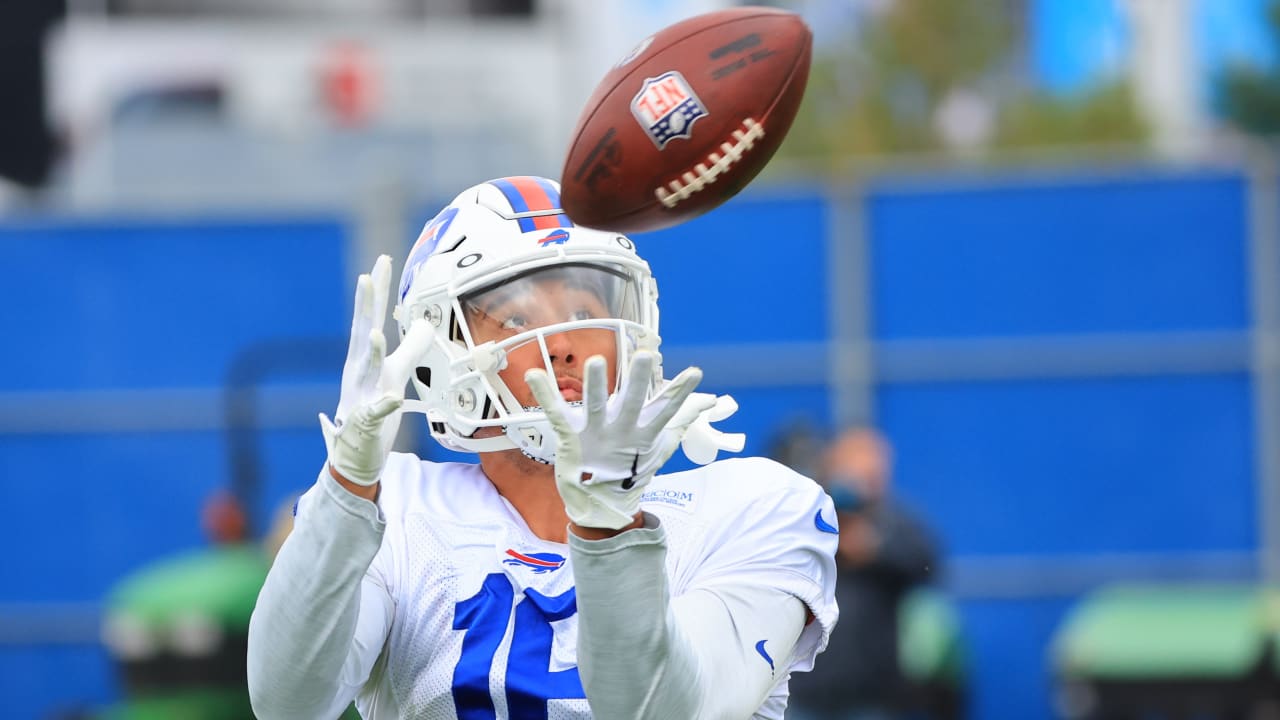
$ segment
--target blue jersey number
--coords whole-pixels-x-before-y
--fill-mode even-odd
[[[555,671],[549,670],[553,638],[552,622],[569,618],[576,612],[576,598],[573,588],[558,596],[547,596],[530,589],[524,591],[524,600],[516,606],[513,633],[505,677],[506,701],[510,720],[548,720],[547,699],[585,698],[577,668]],[[506,631],[515,595],[511,582],[501,572],[487,575],[478,594],[456,604],[453,629],[465,631],[460,659],[455,669],[452,691],[459,720],[495,720],[496,711],[489,687],[489,678],[494,657]]]

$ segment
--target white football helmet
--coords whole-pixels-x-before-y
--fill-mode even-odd
[[[659,350],[657,288],[647,263],[636,254],[632,241],[623,235],[575,226],[561,210],[558,183],[544,178],[524,176],[494,179],[465,190],[425,226],[404,264],[395,316],[403,336],[416,318],[426,318],[436,330],[412,380],[420,400],[407,400],[403,409],[425,413],[431,436],[448,449],[477,452],[516,448],[538,461],[554,463],[556,437],[540,407],[522,405],[498,373],[506,367],[508,352],[534,342],[549,373],[556,376],[546,338],[562,332],[587,328],[612,331],[616,339],[615,389],[636,350]],[[590,292],[593,311],[562,307],[548,286]],[[653,396],[661,385],[661,362],[656,364],[649,394]],[[485,339],[496,326],[502,329],[498,340]],[[479,433],[482,428],[501,428],[501,433]],[[520,317],[511,316],[510,307],[521,307]],[[489,330],[476,334],[479,323]]]

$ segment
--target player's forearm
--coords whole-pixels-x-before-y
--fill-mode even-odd
[[[671,653],[668,588],[665,572],[665,534],[652,515],[645,515],[647,526],[601,540],[585,540],[571,531],[570,540],[578,609],[578,651],[579,673],[595,717],[625,719],[659,717],[655,704],[677,709],[670,717],[696,717],[697,681],[685,656]],[[653,696],[658,687],[666,697],[658,704]]]
[[[665,569],[665,534],[650,521],[647,526],[604,541],[585,542],[575,536],[570,539],[579,612],[579,673],[596,718],[750,718],[785,669],[804,620],[803,604],[794,597],[765,588],[755,591],[729,587],[722,591],[698,590],[671,601]],[[764,641],[769,643],[759,655],[755,644]]]
[[[335,717],[350,700],[342,682],[343,668],[350,654],[360,612],[362,579],[379,548],[384,527],[375,506],[346,492],[326,471],[300,510],[293,530],[278,554],[259,597],[250,625],[248,656],[249,687],[255,713],[263,719]]]

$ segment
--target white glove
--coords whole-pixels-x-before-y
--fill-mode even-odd
[[[350,342],[342,376],[340,400],[332,422],[323,412],[319,416],[331,468],[353,483],[368,486],[377,482],[399,428],[401,407],[410,373],[430,340],[432,329],[426,321],[415,321],[397,349],[390,357],[385,356],[386,343],[382,328],[385,323],[390,286],[391,258],[383,254],[377,260],[371,273],[360,275],[357,282]]]
[[[682,441],[681,448],[688,459],[696,464],[705,465],[715,461],[718,451],[741,452],[745,446],[746,435],[742,433],[724,433],[712,427],[711,423],[725,420],[738,410],[738,404],[730,395],[712,396],[714,404],[711,408],[701,413],[689,428]],[[697,399],[703,393],[693,393],[687,402]]]
[[[690,425],[715,404],[714,396],[689,397],[702,375],[697,367],[683,370],[652,401],[644,402],[656,359],[651,352],[636,352],[627,377],[617,393],[609,397],[605,358],[596,355],[586,360],[583,387],[584,405],[573,408],[562,398],[556,381],[542,368],[530,369],[524,377],[557,436],[555,471],[556,483],[570,519],[580,527],[620,529],[634,522],[643,489],[677,447]]]

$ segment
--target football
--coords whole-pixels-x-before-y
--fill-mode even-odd
[[[781,144],[797,112],[808,79],[813,34],[796,14],[766,7],[739,7],[700,15],[669,26],[641,42],[607,73],[587,102],[573,133],[561,177],[563,209],[574,222],[588,227],[621,232],[639,232],[661,229],[706,213],[735,195],[757,175]]]

